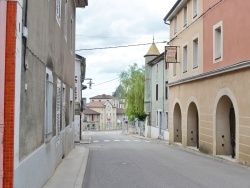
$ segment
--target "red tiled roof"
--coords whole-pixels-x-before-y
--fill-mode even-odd
[[[84,111],[83,109],[83,114],[86,115],[99,115],[100,113],[88,108],[87,107]]]
[[[105,106],[102,102],[94,101],[89,103],[86,105],[90,108],[103,108]]]
[[[92,99],[114,99],[115,97],[110,95],[102,94],[103,95],[99,95],[89,98]]]

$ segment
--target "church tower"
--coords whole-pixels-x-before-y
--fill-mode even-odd
[[[148,51],[146,55],[144,56],[145,60],[145,81],[144,98],[144,112],[148,115],[150,116],[151,106],[151,72],[151,66],[148,65],[148,61],[149,62],[155,58],[159,55],[160,55],[159,51],[154,42],[154,38],[153,37],[153,42]]]

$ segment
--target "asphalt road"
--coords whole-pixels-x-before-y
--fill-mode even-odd
[[[213,157],[193,152],[167,145],[161,144],[156,140],[149,141],[125,135],[119,134],[121,132],[100,132],[98,133],[90,133],[92,138],[91,143],[85,146],[90,148],[90,152],[83,183],[83,188],[169,188],[194,188],[199,187],[224,188],[250,188],[250,168],[242,166]]]

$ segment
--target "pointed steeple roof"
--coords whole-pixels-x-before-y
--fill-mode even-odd
[[[153,37],[153,42],[146,55],[144,56],[156,56],[160,55],[160,53],[157,47],[154,42],[154,35]]]

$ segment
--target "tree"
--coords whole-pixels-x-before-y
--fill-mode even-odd
[[[122,71],[119,75],[120,81],[122,86],[120,90],[121,98],[125,98],[125,112],[129,119],[129,121],[134,121],[137,117],[140,121],[144,121],[146,117],[146,115],[144,112],[144,83],[145,77],[144,75],[145,71],[144,67],[139,67],[135,62],[134,64],[129,66],[129,67],[126,71]]]

